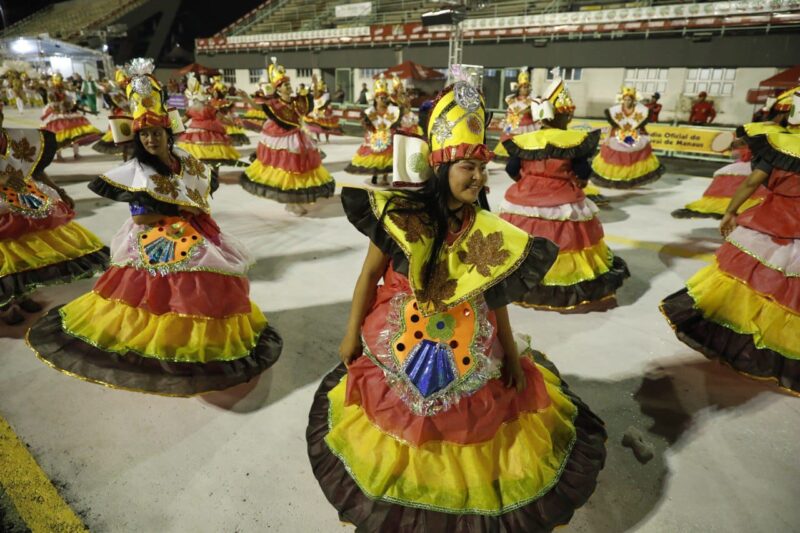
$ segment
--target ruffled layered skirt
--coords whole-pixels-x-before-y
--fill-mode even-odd
[[[265,125],[256,153],[257,157],[239,178],[243,188],[252,194],[272,199],[282,203],[312,203],[319,199],[333,196],[335,189],[335,181],[328,171],[322,166],[320,153],[309,136],[300,128],[285,130],[270,120]]]
[[[566,183],[562,180],[543,177],[526,176],[510,187],[500,208],[500,217],[532,235],[546,238],[558,244],[559,252],[556,261],[539,284],[532,288],[517,304],[525,306],[560,311],[578,311],[590,309],[593,304],[603,302],[607,305],[613,305],[616,291],[630,274],[623,259],[614,255],[605,243],[602,225],[597,217],[598,209],[592,201],[585,198],[575,184]],[[548,201],[543,199],[549,189],[553,193]],[[556,202],[567,200],[564,204]]]
[[[83,278],[90,277],[106,268],[108,261],[108,250],[96,236],[74,221],[74,212],[60,200],[56,192],[46,185],[29,183],[29,189],[19,194],[29,206],[31,202],[43,201],[41,197],[29,193],[36,192],[47,196],[52,205],[48,210],[32,215],[20,210],[12,210],[6,201],[0,201],[0,307],[23,297],[43,286],[67,283]]]
[[[611,188],[625,189],[640,186],[658,180],[666,170],[653,153],[648,135],[641,135],[637,141],[631,145],[621,142],[615,137],[609,137],[601,146],[599,154],[595,157],[592,163],[592,179],[596,184]]]
[[[398,388],[396,375],[385,372],[379,346],[383,330],[394,327],[386,285],[378,290],[377,302],[364,323],[365,354],[347,368],[341,365],[323,378],[310,412],[307,440],[312,468],[326,496],[344,520],[355,524],[358,531],[446,531],[451,532],[548,531],[569,521],[575,509],[589,499],[605,459],[605,432],[601,421],[567,388],[554,370],[535,363],[529,350],[520,359],[527,385],[523,393],[505,387],[497,377],[473,377],[488,370],[476,366],[470,379],[483,380],[477,389],[446,400],[447,407],[422,414],[411,399]],[[491,358],[497,366],[497,353],[502,353],[496,338],[490,333]],[[476,365],[481,356],[474,354],[474,361],[458,361],[458,365]],[[408,374],[411,379],[413,363],[408,364]]]
[[[774,380],[781,387],[800,394],[800,222],[800,203],[797,199],[770,193],[762,203],[739,216],[739,225],[729,236],[717,253],[713,264],[701,270],[688,281],[686,288],[666,298],[661,305],[662,311],[674,329],[679,339],[708,357],[720,360],[740,372],[755,378]]]
[[[252,107],[247,109],[247,110],[242,117],[243,126],[248,130],[259,132],[261,131],[268,117],[262,108],[254,108]]]
[[[28,343],[44,362],[63,373],[113,388],[176,396],[188,396],[227,388],[250,380],[272,365],[279,357],[283,341],[249,297],[249,284],[245,274],[251,261],[240,243],[220,233],[217,245],[179,217],[166,217],[153,227],[126,222],[112,241],[112,266],[101,276],[92,291],[49,313],[32,327],[28,335]]]
[[[215,121],[214,129],[199,128],[194,124],[198,121],[193,120],[188,129],[178,137],[177,146],[186,151],[196,158],[206,163],[238,166],[241,155],[232,145],[231,139],[224,132],[224,126]]]
[[[722,218],[733,195],[741,183],[749,176],[752,171],[751,163],[739,161],[729,164],[715,172],[713,180],[704,192],[701,198],[688,204],[682,209],[674,211],[671,215],[677,218]],[[761,203],[767,194],[767,188],[759,187],[755,192],[742,206],[739,210],[740,213]]]
[[[392,132],[386,131],[366,131],[364,142],[359,147],[351,161],[345,169],[347,173],[370,176],[391,174],[393,166],[393,155]]]
[[[63,114],[53,114],[47,117],[42,129],[52,132],[55,136],[58,149],[75,144],[80,145],[85,145],[90,144],[96,141],[102,136],[102,132],[91,124],[83,115],[76,113],[67,113]]]
[[[332,111],[329,108],[326,113],[319,115],[309,115],[304,118],[308,131],[317,134],[338,135],[342,135],[343,133],[339,123],[339,119],[333,115]]]

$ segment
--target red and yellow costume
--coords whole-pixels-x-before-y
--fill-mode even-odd
[[[509,155],[521,159],[520,172],[516,182],[508,189],[500,209],[500,217],[532,235],[543,237],[555,242],[559,249],[557,260],[538,285],[529,288],[516,303],[524,306],[559,311],[588,310],[592,304],[605,301],[607,306],[614,303],[615,293],[629,274],[625,261],[613,254],[604,241],[604,234],[596,205],[586,197],[578,181],[588,179],[589,167],[587,159],[595,152],[599,137],[599,131],[587,132],[549,128],[545,124],[541,129],[509,138],[504,143]],[[570,114],[575,108],[562,80],[556,78],[542,101],[535,100],[532,106],[540,117],[552,119],[555,114]]]
[[[66,146],[91,144],[102,136],[102,132],[91,124],[83,115],[74,111],[75,103],[69,98],[64,90],[61,76],[57,74],[52,77],[53,87],[49,94],[49,101],[41,117],[43,121],[42,129],[52,132],[55,136],[58,149]]]
[[[457,233],[449,233],[431,280],[423,286],[422,270],[434,238],[430,220],[413,196],[397,191],[370,191],[345,188],[341,196],[348,219],[391,259],[361,329],[364,354],[346,368],[342,364],[324,378],[311,408],[307,437],[312,468],[328,500],[336,507],[342,520],[353,523],[359,531],[546,531],[569,520],[574,510],[589,498],[605,457],[603,424],[561,381],[554,367],[528,349],[520,356],[526,387],[520,394],[499,380],[504,357],[493,309],[513,301],[523,286],[539,281],[555,259],[556,247],[545,239],[533,237],[476,206],[466,206],[463,226]],[[413,156],[412,173],[427,164],[492,157],[483,140],[484,109],[478,89],[465,90],[457,81],[458,101],[451,85],[442,92],[432,112],[429,143]]]
[[[775,380],[781,387],[800,394],[800,253],[800,112],[800,92],[795,99],[794,120],[790,129],[776,133],[774,125],[748,124],[738,131],[753,151],[753,167],[768,173],[767,194],[762,202],[739,215],[736,220],[737,225],[717,252],[713,264],[702,269],[688,280],[686,288],[666,298],[660,306],[680,340],[710,358],[717,359],[752,377]]]
[[[190,154],[197,159],[206,163],[238,166],[240,154],[232,145],[231,140],[226,133],[225,126],[220,122],[216,108],[208,102],[208,96],[202,92],[199,82],[193,76],[189,76],[187,83],[186,95],[189,100],[189,106],[186,112],[186,117],[190,119],[185,132],[178,137],[176,145]]]
[[[530,73],[526,67],[518,74],[516,94],[509,95],[505,99],[507,109],[506,114],[501,124],[501,138],[493,151],[498,160],[505,160],[510,156],[502,143],[511,136],[537,130],[540,126],[539,119],[534,120],[531,112],[532,94],[524,95],[520,94],[520,88],[526,88],[530,91],[531,86],[530,79]]]
[[[267,101],[265,93],[259,88],[253,95],[252,99],[256,106],[248,105],[246,111],[241,117],[244,128],[251,131],[260,132],[262,129],[268,117],[267,116],[263,109],[263,104]]]
[[[394,73],[392,80],[392,88],[390,97],[390,101],[401,110],[401,118],[397,133],[411,135],[422,136],[424,133],[419,123],[419,117],[412,111],[411,102],[405,91],[404,85],[401,79]]]
[[[124,94],[126,78],[124,71],[118,70],[115,76],[115,82],[119,90],[112,93],[110,99],[113,107],[110,112],[110,116],[115,117],[123,117],[128,115],[128,104]],[[124,153],[125,149],[123,145],[119,145],[114,142],[112,130],[109,124],[106,132],[101,139],[92,145],[92,149],[100,153],[115,155],[120,155]]]
[[[172,149],[173,162],[167,174],[133,158],[91,182],[90,189],[101,196],[129,204],[132,217],[127,219],[112,241],[111,265],[91,291],[47,314],[28,331],[28,343],[45,363],[69,375],[114,388],[175,396],[186,396],[227,388],[252,379],[274,363],[281,352],[281,339],[249,296],[249,286],[246,273],[252,260],[242,244],[222,232],[210,215],[209,198],[217,183],[211,168],[181,149]],[[133,121],[127,124],[135,132],[145,127],[170,127],[171,122],[162,104],[159,84],[146,73],[152,70],[152,63],[135,59],[130,68],[134,76],[127,89],[133,107]],[[138,223],[134,217],[140,215],[158,215],[153,223]]]
[[[592,162],[592,180],[600,186],[623,189],[635,187],[658,180],[666,171],[653,152],[645,127],[648,121],[649,111],[645,106],[635,102],[633,108],[629,109],[620,104],[608,108],[605,113],[611,127],[608,138],[602,145],[599,153]],[[629,96],[636,100],[636,90],[626,86],[622,91],[622,97]]]
[[[316,134],[337,135],[342,135],[343,133],[339,124],[339,119],[333,115],[333,111],[330,105],[330,95],[324,82],[320,80],[314,89],[318,95],[313,98],[313,108],[309,114],[303,117],[309,131]]]
[[[392,170],[393,147],[392,142],[393,136],[401,125],[402,114],[400,108],[389,103],[385,110],[379,113],[376,108],[375,102],[362,112],[362,120],[365,130],[364,140],[358,149],[345,171],[349,173],[375,176],[389,174]],[[388,85],[385,79],[381,78],[374,81],[374,96],[388,95]]]
[[[292,97],[287,103],[276,96],[270,97],[264,105],[264,110],[269,118],[264,125],[256,153],[257,157],[243,173],[240,178],[241,185],[248,192],[287,204],[311,203],[321,198],[333,196],[336,182],[321,163],[321,155],[314,142],[301,126],[303,118],[313,107],[312,97],[308,93]],[[282,66],[272,63],[269,67],[270,82],[275,89],[290,81]]]
[[[105,269],[108,261],[108,250],[96,236],[74,221],[75,213],[61,198],[57,191],[36,179],[53,159],[57,147],[52,134],[43,130],[0,129],[0,306],[22,299],[39,287],[66,283],[93,275]],[[8,183],[9,178],[24,179],[24,186],[18,187]]]
[[[224,126],[226,135],[230,139],[232,146],[241,146],[249,144],[249,139],[246,134],[243,122],[233,111],[234,102],[227,98],[228,94],[228,87],[223,83],[222,76],[214,76],[214,83],[211,88],[212,96],[211,104],[217,111],[217,116],[219,120]]]

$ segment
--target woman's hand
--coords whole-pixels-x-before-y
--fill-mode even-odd
[[[722,236],[725,238],[737,227],[736,219],[736,215],[733,213],[726,212],[723,217],[720,223],[719,230]]]
[[[358,334],[354,335],[348,333],[342,341],[339,348],[339,355],[342,362],[347,366],[348,366],[359,357],[363,354],[363,349],[360,337]]]
[[[526,377],[523,371],[518,357],[509,357],[507,356],[502,368],[502,378],[506,388],[515,388],[518,394],[519,393],[523,392],[526,386]]]

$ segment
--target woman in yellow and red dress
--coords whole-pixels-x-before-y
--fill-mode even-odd
[[[715,172],[711,183],[704,192],[700,199],[688,204],[683,208],[672,212],[672,216],[678,218],[722,218],[733,195],[739,186],[752,172],[751,160],[753,155],[746,143],[738,138],[734,143],[733,151],[738,160],[721,168]],[[793,94],[793,88],[781,94],[768,108],[767,121],[756,126],[752,124],[748,127],[752,134],[756,129],[761,133],[780,132],[784,128],[780,124],[785,121],[791,109]],[[762,202],[768,193],[765,187],[761,186],[740,206],[740,211],[746,210]]]
[[[187,78],[186,95],[189,101],[185,119],[189,119],[185,132],[178,137],[177,146],[202,162],[214,165],[222,165],[239,166],[240,153],[232,146],[232,142],[226,133],[225,126],[220,122],[217,110],[209,101],[209,95],[203,92],[198,80],[191,73]]]
[[[753,173],[736,189],[720,225],[720,230],[726,241],[717,252],[713,263],[698,272],[688,280],[686,288],[666,298],[660,307],[681,341],[710,358],[718,360],[751,377],[775,380],[780,387],[800,395],[800,92],[796,92],[788,129],[776,132],[773,125],[765,130],[763,123],[745,125],[736,133],[747,142],[753,153]],[[763,183],[769,191],[763,202],[737,215],[742,205]]]
[[[271,85],[275,88],[275,93],[264,105],[264,110],[269,118],[265,123],[256,153],[257,157],[240,176],[240,182],[243,188],[252,194],[268,198],[284,204],[290,213],[301,216],[307,213],[306,204],[311,204],[319,199],[333,196],[335,189],[335,180],[321,163],[321,155],[314,142],[302,127],[302,119],[312,108],[314,99],[307,93],[293,96],[290,80],[282,66],[273,61],[269,66],[268,73]]]
[[[364,140],[358,149],[345,171],[352,174],[372,176],[372,184],[388,184],[388,176],[392,171],[392,162],[393,154],[392,139],[394,134],[401,126],[402,113],[400,108],[390,103],[387,81],[382,77],[374,81],[373,92],[374,99],[372,105],[368,106],[362,113],[362,120],[365,130]]]
[[[242,122],[245,129],[252,131],[260,132],[262,129],[268,117],[264,111],[263,105],[267,100],[266,93],[262,90],[260,82],[259,88],[254,93],[250,99],[246,100],[247,104],[245,113],[242,116]],[[265,79],[263,85],[268,84]]]
[[[224,84],[222,76],[214,76],[214,82],[211,88],[212,99],[210,103],[217,111],[217,117],[224,127],[226,135],[230,139],[232,146],[241,146],[249,144],[249,139],[247,136],[243,123],[233,111],[234,105],[234,101],[228,98],[228,87]]]
[[[152,75],[152,61],[137,58],[128,66],[132,77],[127,89],[133,118],[115,119],[114,132],[133,131],[133,140],[133,158],[91,182],[90,189],[101,196],[129,204],[130,215],[113,239],[111,265],[91,291],[47,314],[29,330],[27,341],[43,362],[68,375],[114,388],[174,396],[189,396],[223,389],[252,380],[278,359],[282,340],[250,297],[246,273],[252,261],[243,244],[222,232],[210,215],[209,199],[217,184],[211,168],[172,144],[172,126],[180,126],[180,117],[170,117],[163,104],[167,96]]]
[[[63,86],[63,77],[59,74],[54,74],[51,80],[52,86],[48,94],[48,104],[44,109],[41,118],[43,122],[42,129],[53,132],[57,145],[56,159],[62,160],[60,150],[68,146],[72,146],[74,158],[79,158],[79,146],[93,143],[102,136],[102,132],[94,126],[81,114],[76,111],[77,105],[67,94]]]
[[[585,132],[566,129],[576,108],[562,79],[556,77],[546,91],[543,98],[531,100],[531,108],[542,121],[542,127],[535,131],[507,138],[504,144],[511,157],[520,159],[520,173],[511,177],[517,181],[507,190],[500,208],[500,217],[532,235],[551,239],[559,248],[558,258],[541,282],[529,289],[516,303],[524,306],[563,312],[582,312],[609,308],[616,304],[615,293],[629,273],[625,262],[606,246],[597,206],[585,196],[583,189],[591,172],[588,160],[595,152],[599,139],[599,131]]]
[[[339,119],[333,115],[333,111],[330,106],[330,94],[325,83],[319,80],[312,84],[314,93],[312,111],[307,115],[304,118],[308,131],[315,134],[317,142],[320,142],[320,134],[324,134],[327,143],[330,135],[342,135],[343,133],[339,124]]]
[[[393,74],[390,98],[391,103],[399,108],[401,113],[401,118],[397,133],[415,136],[423,136],[423,131],[419,123],[419,117],[412,110],[411,103],[402,81],[397,74]]]
[[[540,126],[540,121],[533,118],[531,111],[531,104],[533,96],[531,92],[530,73],[526,66],[518,73],[516,90],[505,98],[506,112],[504,119],[500,122],[501,132],[501,138],[493,151],[497,161],[504,161],[510,157],[503,144],[504,141],[514,135],[521,134],[537,130]]]
[[[409,156],[395,163],[395,180],[422,185],[421,190],[383,191],[345,188],[341,197],[349,221],[371,241],[355,291],[347,332],[339,350],[343,364],[323,378],[310,412],[307,439],[312,468],[320,486],[343,520],[354,524],[358,531],[548,531],[570,519],[574,511],[590,497],[605,459],[605,432],[601,421],[568,389],[551,364],[528,348],[518,349],[513,339],[506,307],[529,284],[538,282],[556,258],[557,248],[551,241],[531,236],[480,207],[490,150],[483,144],[485,111],[480,91],[455,74],[456,83],[441,92],[430,116],[428,140],[396,135],[397,148]],[[475,79],[474,71],[452,66],[470,80]]]
[[[601,186],[620,189],[634,188],[658,180],[666,170],[653,153],[650,138],[645,129],[650,111],[642,104],[637,102],[637,91],[631,87],[623,87],[621,95],[622,103],[606,109],[605,113],[611,127],[608,138],[602,145],[599,153],[592,162],[592,181]]]
[[[51,162],[56,151],[56,143],[53,133],[44,130],[3,128],[2,106],[0,103],[0,320],[11,326],[25,321],[22,312],[33,313],[41,310],[41,305],[29,298],[38,287],[66,283],[93,275],[104,270],[108,261],[108,250],[97,237],[73,220],[75,216],[73,200],[44,174],[44,170]]]

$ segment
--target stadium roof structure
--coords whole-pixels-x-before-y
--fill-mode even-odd
[[[94,59],[101,60],[107,56],[102,52],[52,38],[46,34],[32,37],[16,37],[0,38],[0,55],[7,57],[33,62],[54,56],[63,56],[75,59]]]

